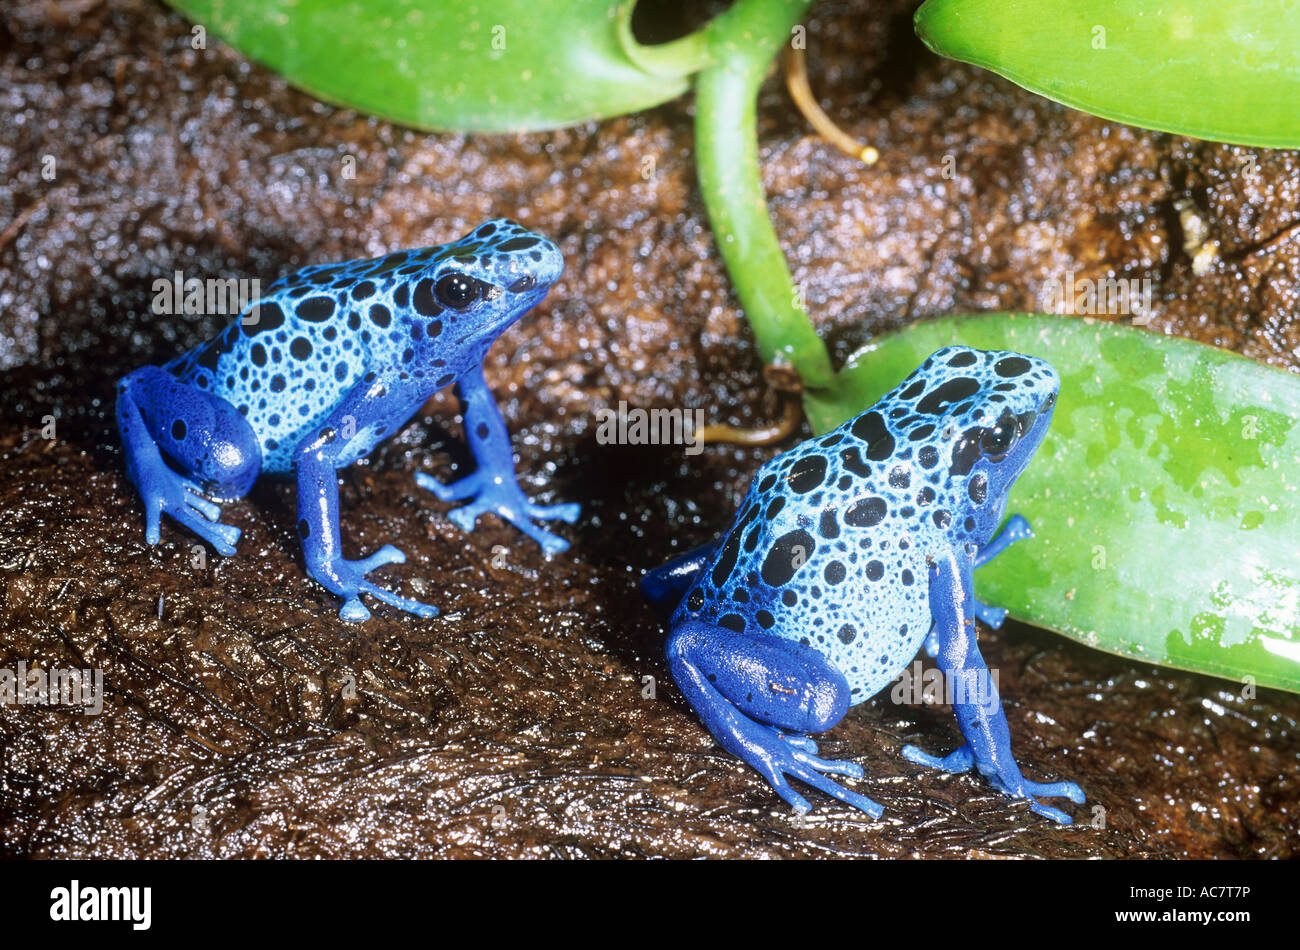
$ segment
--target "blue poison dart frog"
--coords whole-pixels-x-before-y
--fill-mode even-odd
[[[165,512],[225,555],[232,555],[240,530],[220,522],[221,508],[204,495],[226,502],[244,496],[260,473],[297,473],[299,533],[308,574],[344,600],[339,617],[358,622],[370,616],[360,593],[422,617],[437,615],[434,607],[397,595],[366,580],[369,571],[406,560],[403,552],[390,544],[357,561],[342,555],[336,471],[369,454],[386,437],[398,431],[433,393],[454,382],[462,408],[466,438],[478,464],[475,472],[446,487],[425,473],[415,481],[443,501],[468,501],[449,515],[462,530],[470,531],[480,513],[494,513],[535,539],[548,554],[565,550],[568,542],[534,524],[533,519],[577,520],[578,504],[533,505],[518,486],[509,434],[483,376],[482,363],[494,339],[544,297],[563,269],[562,255],[550,241],[510,221],[497,218],[455,242],[358,261],[307,267],[277,281],[242,317],[213,339],[161,367],[144,367],[123,378],[117,386],[117,416],[129,474],[145,505],[147,543],[158,543],[160,514]]]
[[[997,628],[1006,611],[982,604],[973,596],[973,570],[1031,532],[1025,519],[1014,515],[998,534],[1010,488],[1031,458],[1050,425],[1059,387],[1058,375],[1046,361],[1009,352],[988,352],[954,346],[939,350],[872,408],[827,434],[807,441],[761,466],[727,534],[647,574],[641,586],[648,599],[673,613],[666,654],[677,685],[721,746],[755,768],[801,814],[810,804],[789,783],[787,775],[878,818],[881,806],[826,776],[862,777],[858,764],[822,759],[807,734],[830,730],[848,710],[895,680],[924,643],[953,689],[955,715],[966,742],[943,758],[906,745],[902,755],[912,762],[956,773],[976,768],[1006,795],[1027,798],[1034,812],[1066,824],[1071,818],[1034,796],[1063,796],[1082,804],[1084,794],[1071,782],[1038,783],[1024,779],[1011,751],[1008,727],[996,686],[978,649],[974,617]]]

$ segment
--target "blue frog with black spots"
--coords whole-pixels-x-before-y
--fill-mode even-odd
[[[357,622],[369,617],[361,593],[422,617],[437,615],[436,608],[395,594],[365,579],[379,566],[405,561],[404,553],[390,544],[357,561],[342,556],[336,471],[369,454],[380,441],[398,431],[433,393],[454,382],[477,470],[447,487],[423,472],[415,480],[443,501],[466,501],[449,516],[467,532],[481,513],[494,513],[536,540],[548,554],[566,550],[567,542],[534,523],[534,519],[577,520],[577,504],[537,505],[526,498],[517,481],[509,435],[482,373],[482,361],[496,337],[545,296],[564,266],[560,252],[550,241],[507,219],[495,219],[448,245],[400,251],[373,259],[307,267],[276,281],[248,311],[213,339],[161,367],[144,367],[123,378],[117,386],[117,416],[129,474],[145,505],[147,543],[158,543],[163,512],[227,555],[233,554],[240,529],[220,522],[220,502],[243,497],[260,473],[297,475],[299,531],[308,574],[343,600],[340,617]]]
[[[1006,795],[1028,799],[1034,812],[1066,824],[1071,818],[1036,799],[1061,796],[1082,804],[1084,794],[1071,782],[1039,783],[1024,779],[1011,751],[1008,727],[994,681],[977,647],[975,617],[999,627],[1006,612],[975,600],[972,571],[1030,532],[1026,519],[1013,515],[999,533],[1009,490],[1040,444],[1050,424],[1059,388],[1058,374],[1045,361],[1016,353],[952,346],[937,351],[876,405],[826,435],[807,441],[761,466],[727,534],[645,575],[641,588],[650,600],[672,611],[667,656],[676,683],[721,746],[751,765],[801,814],[811,807],[787,780],[792,777],[873,816],[881,815],[881,806],[826,776],[862,777],[858,764],[821,758],[808,734],[831,729],[852,705],[865,701],[898,677],[923,644],[954,688],[954,709],[965,743],[944,758],[904,747],[907,760],[954,773],[976,768]]]

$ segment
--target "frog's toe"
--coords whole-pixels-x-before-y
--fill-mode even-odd
[[[477,472],[465,477],[449,485],[445,485],[432,476],[426,473],[415,473],[415,479],[418,485],[434,494],[440,501],[449,502],[463,500],[475,494],[479,488]]]
[[[581,505],[577,503],[565,503],[550,505],[540,505],[529,503],[527,507],[528,514],[532,517],[544,520],[551,520],[558,519],[570,524],[574,524],[580,516],[581,510]]]
[[[339,612],[340,619],[349,622],[361,622],[367,620],[371,615],[369,609],[365,607],[358,595],[346,599]]]
[[[393,607],[426,619],[438,616],[439,612],[437,607],[404,597],[369,582],[362,582],[359,586],[359,591],[366,593]]]
[[[794,754],[796,759],[821,772],[839,775],[855,779],[861,779],[864,775],[863,769],[858,763],[847,760],[833,760],[820,757],[800,749]]]
[[[208,519],[189,507],[168,511],[175,519],[195,534],[207,541],[216,550],[224,556],[233,556],[236,552],[235,545],[241,535],[241,528]],[[221,514],[218,508],[217,515]]]
[[[912,763],[955,774],[969,771],[974,763],[974,757],[968,745],[964,744],[945,757],[935,756],[925,752],[917,747],[909,744],[903,747],[901,753],[904,758]]]
[[[804,752],[812,755],[816,755],[818,751],[818,747],[815,741],[808,737],[800,735],[784,732],[777,730],[778,734],[790,745]]]
[[[1079,786],[1072,782],[1065,782],[1041,783],[1024,780],[1024,792],[1030,796],[1057,797],[1065,797],[1078,804],[1082,804],[1086,801],[1086,797]]]
[[[806,763],[802,760],[809,758],[801,753],[795,753],[792,761],[782,766],[785,772],[795,778],[842,802],[867,814],[874,819],[883,815],[883,806],[843,786],[821,773],[825,763],[829,764],[834,774],[850,774],[840,769],[844,763],[829,763],[825,760],[814,759],[818,764]],[[776,780],[768,779],[778,793],[803,814],[808,811],[808,802],[792,790],[783,777],[777,775]],[[852,777],[861,777],[860,766]],[[802,802],[804,807],[800,808],[798,802]]]
[[[1072,818],[1061,810],[1037,801],[1032,798],[1028,799],[1030,809],[1037,814],[1050,819],[1064,825],[1072,824]]]
[[[973,610],[977,618],[992,629],[999,629],[1005,620],[1008,613],[1006,609],[987,605],[974,598],[973,603]],[[937,637],[936,639],[936,653],[930,653],[931,657],[937,655]]]
[[[377,551],[359,562],[358,567],[361,574],[366,574],[380,567],[394,563],[405,563],[406,557],[403,551],[392,545],[385,545]]]

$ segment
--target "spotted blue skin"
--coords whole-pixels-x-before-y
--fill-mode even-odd
[[[1015,541],[1032,535],[1024,518],[1014,515],[999,534],[1009,492],[1050,426],[1060,381],[1052,366],[1032,356],[954,346],[939,350],[873,407],[826,435],[805,442],[759,468],[729,530],[722,537],[646,575],[641,588],[651,601],[672,609],[667,655],[675,681],[721,746],[755,767],[785,800],[802,813],[811,806],[787,781],[796,778],[877,818],[881,806],[826,776],[862,777],[858,764],[821,759],[809,734],[833,728],[850,706],[870,698],[897,677],[924,644],[946,677],[965,685],[953,707],[966,743],[943,759],[905,746],[907,760],[953,772],[977,769],[1007,795],[1028,799],[1034,812],[1067,824],[1071,817],[1034,796],[1063,796],[1081,804],[1084,795],[1073,782],[1037,783],[1024,779],[1012,754],[1002,703],[977,646],[974,618],[999,626],[1006,613],[974,599],[973,570]]]
[[[563,269],[561,254],[551,242],[509,220],[496,218],[453,243],[392,253],[373,259],[307,267],[281,279],[221,334],[161,367],[143,367],[118,382],[117,416],[129,473],[145,505],[147,543],[158,544],[160,516],[164,512],[227,555],[233,554],[240,529],[219,522],[221,508],[210,497],[225,501],[243,497],[260,473],[296,475],[298,487],[298,527],[308,574],[344,600],[339,616],[351,622],[368,618],[360,593],[420,616],[435,616],[436,608],[392,593],[366,580],[367,573],[387,563],[402,563],[406,556],[391,544],[356,562],[342,557],[336,471],[369,454],[378,443],[401,428],[434,392],[455,383],[477,469],[449,487],[419,473],[416,482],[443,501],[467,501],[449,515],[465,532],[472,529],[479,514],[491,512],[517,526],[550,553],[566,550],[568,542],[536,525],[533,519],[577,520],[578,505],[536,506],[525,497],[517,482],[509,435],[481,372],[485,354],[498,336],[544,297]]]

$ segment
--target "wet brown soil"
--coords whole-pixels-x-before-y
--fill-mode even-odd
[[[595,410],[609,406],[705,408],[709,421],[754,425],[777,411],[709,232],[695,184],[689,97],[639,116],[518,138],[422,134],[315,102],[218,42],[195,52],[185,20],[153,1],[9,3],[0,18],[0,614],[0,666],[99,667],[108,688],[103,712],[0,706],[0,854],[44,856],[1294,856],[1300,803],[1299,697],[1267,692],[1245,699],[1231,683],[1132,664],[1022,625],[982,633],[984,655],[999,672],[1017,755],[1031,778],[1077,780],[1090,797],[1068,829],[1043,821],[972,776],[938,777],[899,758],[905,742],[944,752],[959,741],[949,710],[874,699],[853,709],[822,749],[865,765],[859,789],[887,808],[875,823],[822,797],[801,821],[750,770],[717,748],[673,687],[661,655],[662,632],[634,589],[640,572],[723,528],[766,449],[598,445]],[[983,309],[1034,309],[1049,278],[1151,278],[1152,325],[1296,370],[1300,318],[1300,154],[1215,146],[1111,125],[1041,100],[979,70],[935,59],[910,35],[911,2],[825,2],[809,20],[810,79],[830,114],[883,153],[869,170],[812,137],[776,81],[761,99],[763,167],[778,230],[819,327],[839,360],[871,336],[928,315]],[[449,240],[490,215],[509,215],[559,241],[568,271],[546,302],[500,339],[487,364],[531,494],[585,504],[568,553],[548,561],[515,530],[488,517],[467,537],[411,476],[425,470],[446,480],[470,465],[448,394],[341,480],[347,555],[395,542],[409,559],[378,574],[385,584],[440,605],[443,616],[424,622],[380,606],[364,626],[340,623],[334,598],[305,576],[294,530],[293,486],[266,481],[225,512],[244,532],[236,558],[194,557],[194,539],[168,521],[156,549],[144,545],[142,509],[125,475],[112,416],[113,381],[137,366],[166,359],[220,329],[223,317],[154,317],[152,281],[173,274],[271,279],[298,266]],[[1182,207],[1205,222],[1208,268],[1194,272]]]

